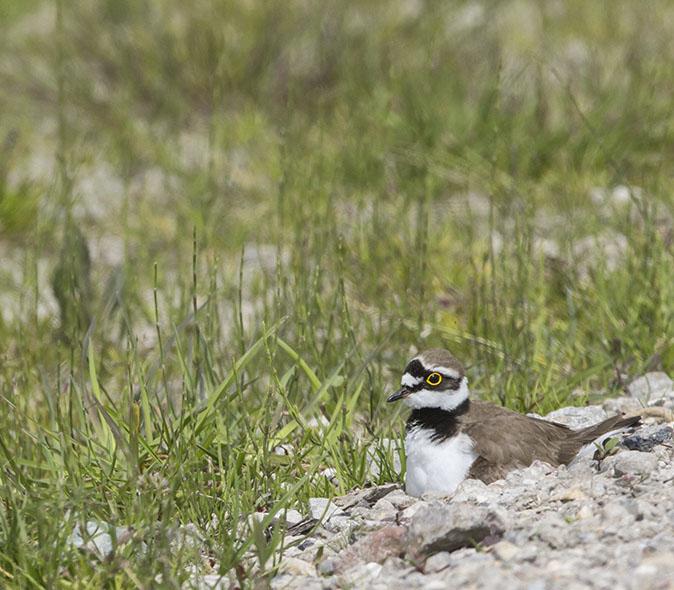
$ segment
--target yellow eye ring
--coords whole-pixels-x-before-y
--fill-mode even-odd
[[[429,385],[436,386],[440,384],[442,380],[442,376],[438,373],[437,372],[433,372],[427,376],[426,381]]]

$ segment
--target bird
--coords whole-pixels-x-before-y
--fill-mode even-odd
[[[405,451],[406,457],[405,489],[409,495],[420,496],[429,490],[440,490],[453,493],[461,482],[469,478],[478,479],[487,484],[502,478],[512,470],[525,467],[538,460],[557,466],[570,463],[586,445],[590,445],[600,437],[606,437],[639,423],[640,416],[613,416],[597,424],[576,431],[565,425],[521,414],[490,402],[470,400],[468,382],[464,369],[457,359],[447,350],[437,348],[421,352],[408,363],[401,380],[401,388],[387,398],[387,403],[401,400],[413,410],[406,423]]]

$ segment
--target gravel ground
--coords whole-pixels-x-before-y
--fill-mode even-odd
[[[453,495],[431,492],[419,498],[409,497],[398,484],[356,490],[336,499],[315,498],[310,501],[311,516],[323,522],[303,543],[287,550],[278,573],[271,581],[271,588],[359,589],[510,588],[537,590],[588,588],[636,590],[674,588],[674,466],[673,431],[674,383],[665,373],[652,373],[633,382],[628,396],[608,400],[603,407],[563,408],[546,417],[578,428],[620,410],[648,409],[642,426],[626,434],[610,455],[600,459],[581,457],[568,466],[555,467],[537,462],[487,486],[478,480],[466,480]]]
[[[639,411],[644,417],[640,426],[619,436],[621,441],[602,457],[580,456],[568,466],[554,467],[539,461],[487,486],[479,480],[465,480],[454,493],[428,492],[420,498],[408,496],[397,483],[357,490],[336,498],[311,498],[308,514],[288,510],[284,555],[276,574],[269,582],[272,589],[330,590],[340,588],[378,590],[422,588],[428,590],[449,588],[480,589],[572,590],[576,589],[639,590],[674,588],[674,382],[664,373],[650,373],[632,382],[624,397],[607,399],[602,406],[562,408],[544,417],[577,428],[593,424],[617,412]],[[194,575],[188,587],[206,590],[236,590],[237,579]]]

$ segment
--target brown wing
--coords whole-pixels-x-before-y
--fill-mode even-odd
[[[480,479],[487,483],[503,477],[511,470],[528,466],[536,459],[555,465],[569,462],[577,453],[583,445],[582,441],[573,436],[574,432],[566,426],[526,416],[489,402],[473,401],[468,412],[461,417],[461,431],[466,433],[474,442],[474,450],[478,456],[469,473],[469,477]]]
[[[572,430],[565,425],[529,417],[488,402],[475,401],[471,403],[469,412],[461,416],[461,430],[473,439],[475,451],[478,455],[469,472],[469,477],[480,479],[486,483],[502,478],[511,470],[528,466],[535,460],[541,460],[554,465],[567,464],[574,459],[583,446],[612,430],[629,427],[638,423],[641,416],[625,417],[617,415],[607,419],[600,423],[580,430]]]

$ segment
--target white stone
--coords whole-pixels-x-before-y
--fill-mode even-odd
[[[631,396],[647,402],[664,397],[674,397],[674,382],[665,372],[652,372],[638,378],[628,386],[628,390]]]
[[[303,520],[303,516],[299,511],[292,509],[285,511],[285,515],[286,523],[289,525],[295,524]]]
[[[252,528],[257,524],[261,523],[268,514],[267,512],[252,512],[248,517],[248,525]]]
[[[451,565],[452,559],[451,554],[446,551],[441,551],[428,557],[424,565],[424,571],[427,573],[433,573],[441,571],[445,569]]]
[[[615,475],[618,477],[630,474],[638,475],[643,477],[647,476],[658,467],[657,457],[652,453],[636,451],[623,451],[605,461],[606,463],[614,468]]]
[[[194,575],[190,576],[189,582],[186,587],[195,587],[199,590],[228,590],[231,586],[230,580],[226,577],[216,574],[209,574],[201,576]]]
[[[403,509],[408,507],[413,504],[417,500],[407,495],[403,490],[395,490],[386,496],[386,499],[394,505],[398,509]]]
[[[496,489],[488,487],[485,483],[480,480],[472,479],[468,479],[461,483],[452,497],[452,502],[459,502],[470,501],[477,504],[486,503],[498,502],[499,494]]]
[[[429,506],[431,504],[426,501],[419,501],[412,504],[408,507],[403,510],[400,514],[400,520],[406,520],[412,518],[419,510],[425,506]]]
[[[309,508],[312,518],[328,520],[334,516],[338,515],[343,516],[347,515],[339,507],[331,503],[330,499],[326,498],[309,498]]]
[[[565,407],[549,413],[543,418],[546,420],[563,424],[573,429],[579,429],[596,424],[609,417],[606,412],[601,406],[589,406],[585,407]]]
[[[278,570],[279,574],[288,574],[298,576],[316,577],[318,574],[314,565],[301,559],[293,557],[286,557],[281,563]]]
[[[494,554],[499,560],[504,561],[509,561],[519,553],[519,548],[514,544],[504,540],[497,543],[493,546],[492,550]]]
[[[593,512],[589,505],[586,504],[581,507],[576,514],[576,519],[580,520],[588,518],[590,518],[593,516]]]

